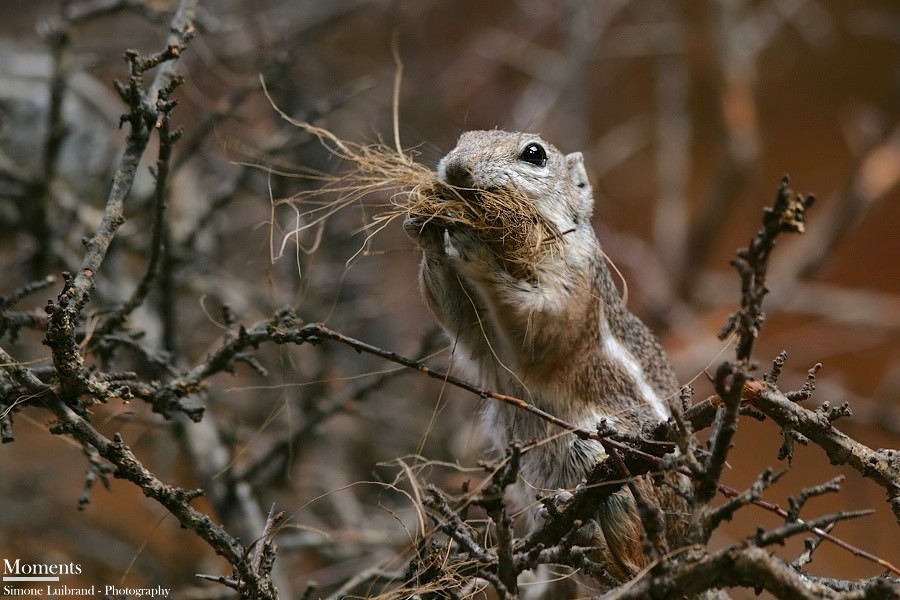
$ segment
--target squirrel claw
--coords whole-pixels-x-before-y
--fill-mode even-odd
[[[563,489],[559,489],[554,495],[554,500],[558,503],[563,504],[569,501],[573,498],[573,494],[567,490]]]
[[[464,258],[460,252],[453,243],[453,237],[447,229],[444,229],[443,241],[445,254],[450,257],[455,258],[463,259]]]

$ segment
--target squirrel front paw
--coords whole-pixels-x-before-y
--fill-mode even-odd
[[[542,499],[540,504],[535,508],[535,515],[539,521],[545,521],[550,519],[553,514],[559,514],[563,512],[568,504],[574,496],[571,492],[565,489],[558,489],[555,493]]]
[[[483,245],[471,231],[465,228],[448,225],[434,218],[415,215],[409,215],[404,219],[403,226],[407,235],[421,247],[424,251],[438,254],[460,262],[467,262],[475,258]]]
[[[440,251],[443,249],[444,227],[435,222],[433,218],[417,215],[407,215],[403,222],[403,228],[408,237],[418,244],[423,250],[430,251]]]

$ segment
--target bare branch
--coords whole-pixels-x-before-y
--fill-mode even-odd
[[[754,406],[784,428],[790,428],[802,434],[824,450],[832,464],[845,464],[852,467],[864,476],[870,478],[885,489],[891,508],[900,523],[900,453],[891,449],[873,450],[858,442],[833,427],[827,416],[804,408],[791,401],[787,396],[771,385],[766,385],[754,402]]]
[[[737,360],[744,362],[749,361],[755,341],[764,320],[762,305],[763,298],[768,292],[766,285],[766,273],[769,257],[779,234],[788,232],[801,233],[805,230],[806,212],[816,200],[812,195],[806,197],[794,196],[788,186],[789,180],[786,176],[782,181],[773,207],[764,209],[763,226],[747,248],[738,251],[738,257],[730,263],[737,269],[742,281],[741,309],[731,315],[727,324],[718,335],[722,340],[736,330],[739,336],[736,348]]]

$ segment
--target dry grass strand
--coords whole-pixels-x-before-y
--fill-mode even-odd
[[[513,276],[529,277],[535,266],[546,257],[562,252],[561,235],[557,228],[539,212],[532,201],[513,188],[476,189],[455,187],[442,181],[436,172],[414,160],[414,155],[402,153],[381,143],[366,145],[342,140],[329,130],[306,123],[291,121],[313,136],[348,167],[342,174],[316,177],[325,182],[319,189],[299,193],[288,201],[310,207],[303,212],[304,222],[293,234],[321,226],[336,213],[367,198],[387,195],[389,201],[379,206],[363,229],[367,231],[367,240],[398,217],[411,217],[427,225],[464,228],[472,232],[490,248],[500,262]]]

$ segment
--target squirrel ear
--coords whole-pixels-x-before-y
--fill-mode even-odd
[[[593,210],[593,199],[592,190],[584,164],[583,156],[581,152],[573,152],[565,156],[565,161],[569,179],[571,183],[578,191],[579,205],[577,208],[583,217],[590,218]]]

